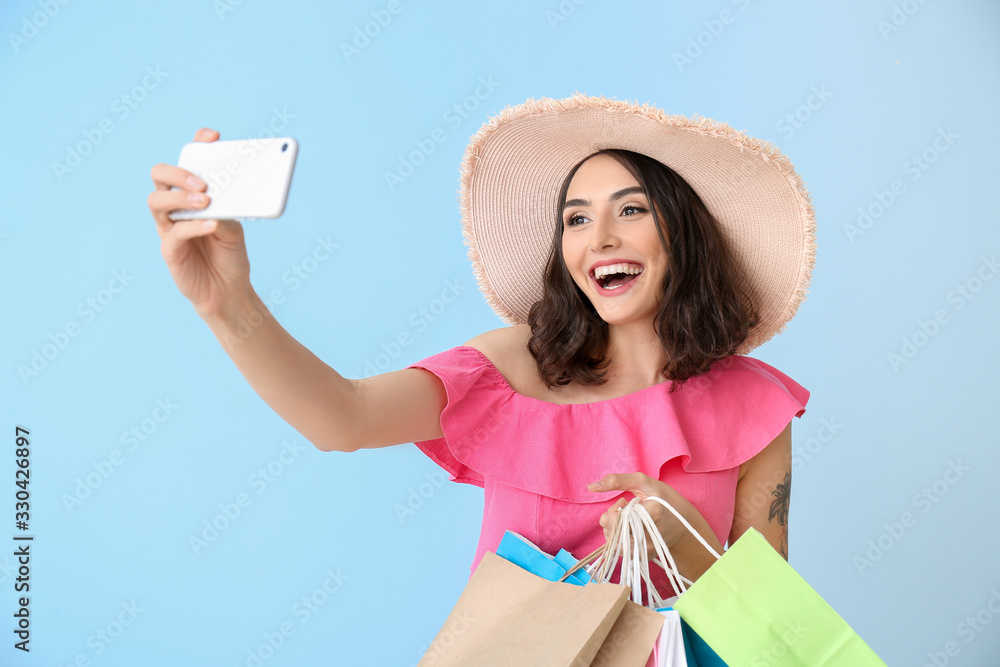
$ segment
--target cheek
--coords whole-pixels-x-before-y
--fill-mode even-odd
[[[656,279],[655,281],[658,285],[661,284],[663,279],[667,272],[667,265],[665,259],[657,262],[653,270],[653,274],[655,275]]]
[[[561,239],[561,249],[564,258],[568,263],[576,252],[574,240],[572,237],[564,234]]]
[[[565,237],[562,242],[562,249],[563,261],[575,282],[579,284],[585,277],[579,268],[581,261],[581,252],[577,245],[571,241],[567,241]]]
[[[656,239],[655,244],[649,247],[647,257],[653,258],[651,269],[656,276],[658,281],[662,280],[662,277],[666,274],[668,265],[668,260],[665,249],[663,248],[658,239]]]

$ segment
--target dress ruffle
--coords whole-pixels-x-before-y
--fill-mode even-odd
[[[453,481],[485,486],[486,479],[546,497],[577,503],[603,502],[621,495],[620,491],[593,493],[585,485],[612,472],[642,472],[658,480],[665,465],[675,460],[687,474],[729,470],[753,458],[777,436],[793,418],[801,416],[811,393],[782,372],[755,358],[736,355],[715,363],[710,371],[692,379],[671,395],[669,381],[620,397],[594,403],[561,405],[518,394],[487,357],[471,346],[457,346],[409,366],[430,371],[443,381],[448,401],[441,415],[442,438],[414,443],[448,473]]]

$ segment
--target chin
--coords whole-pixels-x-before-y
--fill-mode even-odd
[[[629,325],[642,322],[646,322],[652,329],[655,316],[655,312],[646,312],[608,313],[597,310],[598,314],[604,322],[611,326],[620,326]]]

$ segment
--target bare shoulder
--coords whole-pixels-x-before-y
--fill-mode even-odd
[[[529,325],[525,324],[491,330],[479,335],[468,341],[466,345],[478,350],[492,363],[516,393],[548,402],[560,404],[589,403],[611,397],[600,388],[583,387],[573,384],[556,387],[548,387],[539,371],[537,363],[528,348],[532,333]]]
[[[469,340],[465,345],[476,349],[486,356],[515,389],[532,387],[538,380],[537,366],[526,346],[531,336],[530,326],[524,324],[500,328],[485,332]]]
[[[527,352],[527,343],[531,335],[531,328],[526,324],[499,328],[482,333],[469,340],[465,345],[475,348],[492,359],[496,356],[503,355],[509,355],[515,349],[523,349]]]

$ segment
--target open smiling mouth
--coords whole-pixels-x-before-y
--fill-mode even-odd
[[[596,283],[602,288],[608,290],[612,290],[619,289],[635,280],[645,269],[641,265],[620,263],[622,264],[599,266],[593,270],[592,275]]]

